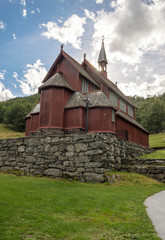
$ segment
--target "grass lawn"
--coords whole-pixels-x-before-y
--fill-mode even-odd
[[[122,180],[112,185],[106,184],[91,184],[75,182],[63,180],[55,180],[46,178],[20,177],[12,175],[0,174],[0,239],[5,240],[123,240],[125,239],[130,240],[134,239],[143,240],[159,240],[146,213],[143,202],[148,196],[165,189],[165,185],[151,179],[135,174],[130,174],[120,174]],[[126,181],[123,180],[125,177]]]
[[[139,159],[165,159],[165,149],[161,149],[163,150],[157,150],[153,153],[149,154],[145,154],[139,157]]]
[[[0,124],[0,139],[11,138],[15,138],[24,137],[25,135],[25,133],[15,131],[9,127],[3,124]]]
[[[165,133],[162,133],[158,134],[154,134],[149,136],[149,145],[151,148],[158,147],[165,147]]]

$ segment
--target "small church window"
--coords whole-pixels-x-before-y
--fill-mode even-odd
[[[110,101],[113,106],[118,107],[118,98],[116,94],[112,91],[110,91]]]
[[[112,108],[112,122],[115,122],[115,112]]]
[[[96,91],[100,89],[99,88],[93,84],[92,85],[92,91]]]
[[[122,99],[120,99],[120,110],[123,110],[121,111],[126,112],[126,102]]]
[[[88,92],[89,90],[88,91],[89,87],[88,81],[87,81],[84,79],[82,79],[81,82],[81,91],[84,92]]]
[[[128,114],[129,116],[134,117],[134,111],[132,106],[128,105]]]

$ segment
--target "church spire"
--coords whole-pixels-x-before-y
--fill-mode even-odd
[[[104,36],[102,39],[102,44],[98,59],[98,61],[99,69],[100,69],[103,76],[107,78],[107,64],[108,64],[105,51],[104,44]]]

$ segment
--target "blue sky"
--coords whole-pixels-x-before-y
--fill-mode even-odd
[[[101,45],[101,38],[104,34],[105,40],[105,45],[108,62],[108,77],[114,82],[118,82],[118,87],[127,95],[137,95],[146,97],[149,95],[158,95],[165,92],[165,5],[165,0],[58,0],[0,0],[0,101],[6,100],[13,97],[31,95],[37,92],[37,89],[45,75],[60,52],[60,45],[64,43],[64,50],[74,58],[81,63],[84,53],[87,53],[87,58],[96,68],[99,51]]]

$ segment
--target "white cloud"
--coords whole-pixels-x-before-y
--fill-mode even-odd
[[[3,84],[2,83],[1,81],[0,84],[0,101],[4,101],[15,97],[11,92],[10,90],[6,89],[5,88]]]
[[[112,8],[116,8],[117,4],[116,0],[111,2],[110,3],[110,7]]]
[[[92,11],[91,13],[88,9],[85,9],[84,12],[86,17],[94,21],[95,19],[95,15]]]
[[[6,73],[6,70],[1,70],[0,73],[0,79],[2,80],[6,79],[4,77]]]
[[[23,4],[24,8],[26,5],[26,1],[25,0],[21,0],[20,2],[22,6]]]
[[[149,83],[145,81],[141,83],[138,84],[137,82],[121,83],[118,84],[118,86],[125,95],[130,96],[136,96],[134,95],[145,97],[149,96],[160,95],[164,93],[165,91],[165,75],[160,75],[156,74],[153,76],[154,80],[152,83]]]
[[[128,68],[124,67],[126,68],[123,68],[122,72],[125,77],[129,76],[128,75]]]
[[[81,38],[84,32],[85,31],[83,26],[86,22],[85,17],[81,18],[75,14],[74,14],[66,20],[63,24],[62,26],[58,26],[56,22],[48,22],[47,24],[43,24],[40,26],[47,28],[47,31],[42,33],[43,36],[48,38],[48,39],[52,38],[57,40],[65,44],[69,43],[75,48],[80,49],[81,45]]]
[[[9,0],[9,2],[14,3],[14,0]]]
[[[107,12],[103,10],[97,13],[95,20],[94,28],[95,32],[93,36],[93,45],[98,51],[98,38],[104,35],[108,42],[107,48],[109,55],[113,61],[120,61],[125,62],[131,64],[135,64],[140,62],[145,53],[150,50],[157,50],[161,46],[165,45],[165,13],[164,15],[165,7],[165,0],[153,0],[154,3],[146,4],[141,0],[131,1],[133,0],[115,0],[117,1],[110,4],[114,7],[114,12]]]
[[[17,72],[13,72],[13,75],[12,76],[17,79],[16,80],[18,79],[18,75]]]
[[[3,21],[0,21],[0,29],[5,29],[5,23],[4,25]]]
[[[6,89],[3,83],[0,81],[0,101],[4,101],[15,97],[10,90]],[[5,78],[6,70],[1,70],[0,73],[0,80],[5,80]]]
[[[34,94],[38,92],[38,87],[40,86],[43,79],[47,73],[47,71],[40,59],[38,59],[33,65],[29,64],[26,65],[26,69],[24,72],[24,76],[20,79],[18,79],[18,75],[15,71],[13,74],[13,77],[20,83],[20,87],[23,93],[27,95],[29,95]]]
[[[104,0],[96,0],[96,4],[103,4]]]
[[[17,34],[13,33],[13,39],[16,40],[17,38],[16,39],[16,35]]]
[[[38,8],[37,7],[37,12],[40,13],[40,9]]]
[[[35,11],[33,10],[32,9],[31,14],[35,14]]]
[[[22,11],[22,16],[25,17],[27,16],[27,11],[28,10],[24,9]]]

